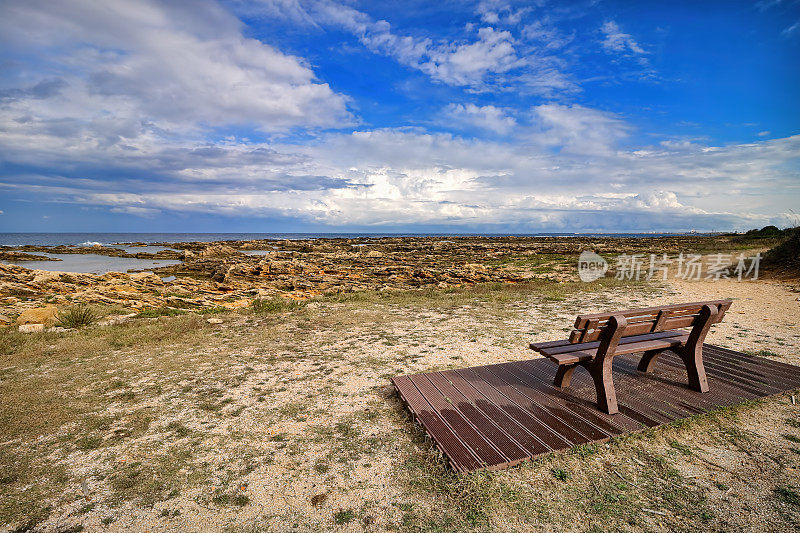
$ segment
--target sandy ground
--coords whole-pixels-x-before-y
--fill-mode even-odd
[[[563,337],[577,313],[726,297],[735,299],[725,321],[712,329],[708,342],[800,365],[800,295],[790,283],[722,281],[714,282],[672,281],[662,287],[572,294],[561,299],[521,293],[499,301],[481,297],[439,302],[322,303],[296,315],[260,318],[236,313],[221,315],[223,324],[193,323],[198,333],[182,342],[155,345],[144,354],[139,346],[104,348],[80,360],[2,364],[5,384],[24,374],[31,384],[47,375],[60,377],[67,394],[94,395],[96,386],[75,378],[73,372],[103,372],[109,382],[106,400],[34,441],[2,439],[1,446],[25,450],[67,470],[62,491],[42,497],[41,505],[53,508],[36,528],[53,532],[80,526],[86,531],[215,531],[542,530],[710,530],[779,531],[800,525],[800,474],[800,445],[785,435],[800,437],[800,413],[785,394],[739,410],[625,438],[583,452],[556,454],[499,473],[454,477],[410,420],[388,384],[393,375],[530,358],[526,343]],[[77,427],[85,429],[87,417],[112,414],[113,421],[97,430],[98,445],[81,448],[70,445]],[[125,438],[113,439],[114,431],[132,427],[133,416],[148,412],[148,427]],[[567,472],[565,481],[553,473]]]

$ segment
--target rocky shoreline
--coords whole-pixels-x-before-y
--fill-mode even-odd
[[[153,253],[132,252],[110,247],[28,246],[4,247],[1,253],[18,258],[17,254],[56,253],[83,253],[150,259],[180,259],[180,264],[152,269],[152,273],[108,273],[100,275],[33,270],[20,266],[0,264],[0,314],[14,318],[26,310],[48,304],[64,307],[80,303],[116,306],[127,313],[157,308],[193,310],[246,307],[256,298],[281,297],[294,300],[305,300],[320,296],[363,291],[380,291],[459,287],[489,282],[516,283],[534,279],[545,279],[558,282],[576,279],[577,254],[585,250],[611,255],[622,253],[676,253],[700,249],[725,247],[731,236],[678,236],[649,238],[587,237],[427,237],[232,241],[214,242],[150,243],[171,248]],[[257,256],[246,252],[263,251]]]

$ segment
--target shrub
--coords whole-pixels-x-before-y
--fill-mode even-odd
[[[800,271],[800,227],[796,227],[785,230],[786,238],[780,243],[768,251],[764,256],[764,263],[770,266],[781,267],[792,270]]]
[[[80,304],[71,308],[64,312],[60,313],[57,325],[66,328],[77,328],[91,324],[97,320],[98,318],[97,314],[90,308],[86,305]]]

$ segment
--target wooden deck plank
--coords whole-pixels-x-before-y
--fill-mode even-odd
[[[443,420],[438,416],[422,394],[413,383],[409,376],[396,376],[392,381],[401,398],[408,407],[415,419],[421,423],[442,453],[447,456],[452,466],[458,471],[472,471],[481,467],[480,461]]]
[[[636,431],[721,407],[800,388],[800,367],[705,344],[704,357],[710,388],[705,395],[687,388],[686,369],[678,356],[668,351],[660,357],[652,373],[643,373],[636,370],[637,355],[623,355],[614,359],[614,374],[620,413],[609,416],[596,408],[593,382],[586,372],[577,371],[569,388],[563,390],[552,385],[556,365],[544,358],[397,377],[391,379],[405,405],[457,471],[503,468],[555,450],[563,450],[575,445],[606,440],[610,437]]]
[[[433,384],[428,378],[427,374],[421,374],[411,377],[412,381],[438,415],[442,418],[465,445],[487,466],[504,465],[509,460],[495,447],[493,443],[485,438],[474,427]]]

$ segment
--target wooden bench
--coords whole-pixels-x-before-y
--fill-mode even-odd
[[[702,345],[711,325],[720,322],[731,304],[731,300],[709,301],[626,310],[609,313],[578,315],[569,339],[530,344],[530,348],[544,355],[559,365],[554,382],[555,386],[563,388],[568,387],[575,369],[581,365],[589,371],[595,384],[598,407],[609,415],[617,413],[618,409],[612,375],[612,362],[615,355],[644,352],[637,369],[643,372],[651,372],[658,357],[664,350],[671,350],[680,356],[687,368],[689,387],[700,392],[708,392],[708,385],[702,359]]]

